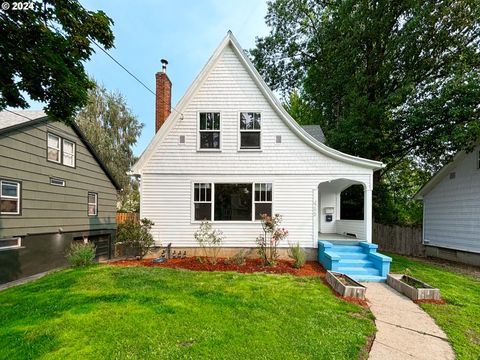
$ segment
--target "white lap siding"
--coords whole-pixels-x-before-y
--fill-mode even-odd
[[[141,216],[151,219],[155,224],[151,230],[157,245],[166,245],[170,243],[177,247],[193,247],[198,245],[195,241],[193,234],[199,227],[199,222],[193,220],[192,207],[192,182],[210,182],[217,183],[234,182],[241,183],[268,182],[273,184],[273,212],[281,214],[283,218],[282,226],[288,229],[289,233],[288,240],[293,243],[299,243],[303,247],[316,247],[316,238],[313,234],[314,206],[313,197],[313,190],[317,187],[319,182],[329,180],[323,176],[314,176],[278,175],[274,177],[268,176],[222,176],[214,175],[210,176],[200,175],[183,176],[173,175],[144,174],[142,178],[142,185]],[[213,221],[214,228],[222,230],[226,238],[223,247],[243,247],[254,246],[256,237],[261,233],[261,223],[249,221],[229,222]],[[288,246],[288,242],[284,242],[281,246]]]

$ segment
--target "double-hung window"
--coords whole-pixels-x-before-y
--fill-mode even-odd
[[[220,149],[220,112],[203,112],[199,114],[199,149]]]
[[[0,180],[0,213],[3,215],[20,215],[20,183],[18,182],[6,180]]]
[[[98,195],[97,193],[89,192],[88,195],[88,216],[97,216],[98,214]]]
[[[261,149],[261,114],[258,112],[240,112],[240,149]]]
[[[47,160],[53,162],[65,165],[71,167],[75,167],[76,147],[74,142],[63,138],[57,135],[48,132],[47,139]]]
[[[64,139],[63,140],[63,164],[67,166],[74,167],[75,165],[75,143],[71,141]]]
[[[272,217],[272,183],[255,183],[255,220],[260,220],[262,215],[265,214]]]
[[[48,145],[48,153],[47,157],[49,161],[60,163],[61,161],[60,155],[61,153],[61,139],[59,136],[49,133],[48,136],[47,147]]]
[[[212,185],[209,183],[194,183],[194,216],[195,220],[203,221],[204,220],[211,220],[212,198]]]

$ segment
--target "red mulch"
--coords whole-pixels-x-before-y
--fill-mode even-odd
[[[242,273],[252,273],[259,272],[277,274],[290,274],[301,277],[306,276],[318,276],[325,285],[331,288],[325,278],[326,271],[317,261],[307,261],[303,267],[299,269],[293,268],[293,261],[289,260],[278,260],[277,266],[263,266],[260,259],[247,259],[245,265],[226,264],[224,258],[219,258],[214,266],[205,259],[200,260],[196,257],[188,257],[180,259],[171,259],[161,263],[153,263],[153,259],[131,260],[118,260],[110,262],[109,265],[116,266],[125,266],[123,267],[135,266],[156,267],[178,269],[183,269],[195,271],[232,271]],[[337,297],[343,300],[368,308],[368,301],[359,299],[342,297],[332,289],[332,293]]]
[[[445,300],[441,299],[442,300],[427,299],[423,299],[421,300],[415,300],[413,301],[417,304],[426,303],[430,304],[443,305],[447,304],[447,302]]]
[[[298,276],[316,276],[325,277],[326,271],[318,262],[312,261],[306,262],[302,268],[297,269],[292,266],[293,261],[287,260],[278,260],[277,266],[263,266],[260,259],[247,259],[245,265],[226,264],[224,258],[219,258],[214,266],[203,258],[201,262],[197,257],[188,257],[180,259],[171,259],[161,263],[153,263],[152,259],[134,260],[121,260],[110,262],[109,265],[120,266],[136,266],[157,267],[179,269],[184,269],[196,271],[233,271],[243,273],[248,273],[261,272],[279,274],[290,274]]]

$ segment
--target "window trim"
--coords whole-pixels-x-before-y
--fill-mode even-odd
[[[205,220],[196,220],[195,217],[195,204],[198,203],[205,203],[210,204],[210,220],[205,221],[212,222],[214,218],[214,211],[213,213],[214,205],[214,184],[211,182],[192,182],[192,220],[196,222],[200,223]],[[202,200],[196,201],[195,198],[195,185],[197,184],[201,185],[208,184],[210,185],[210,201],[200,201]]]
[[[98,193],[89,191],[87,194],[87,215],[90,217],[97,217],[99,212],[98,205]],[[89,212],[89,208],[91,204],[94,204],[95,206],[96,211],[95,214],[90,214]],[[90,195],[93,195],[91,194],[95,195],[95,203],[90,203],[89,200]]]
[[[196,118],[196,124],[197,152],[220,152],[222,151],[223,143],[223,135],[222,137],[223,129],[223,112],[218,110],[203,110],[201,111],[197,111]],[[200,130],[200,114],[203,113],[219,113],[220,117],[220,123],[219,130]],[[201,131],[208,132],[219,132],[220,145],[218,149],[214,148],[201,148],[200,145],[200,133]]]
[[[190,201],[191,211],[191,224],[200,224],[202,220],[195,220],[195,211],[194,198],[195,184],[202,183],[202,184],[209,183],[211,186],[211,219],[207,222],[214,224],[248,224],[250,223],[255,224],[261,223],[261,220],[255,220],[255,184],[272,184],[272,198],[271,202],[272,206],[272,215],[275,214],[275,199],[274,195],[275,183],[273,179],[267,179],[255,181],[248,179],[245,180],[241,179],[236,180],[230,179],[221,179],[207,180],[199,178],[191,181],[191,197]],[[215,184],[237,184],[244,183],[252,185],[252,220],[214,220],[215,200]]]
[[[0,246],[0,251],[4,251],[18,249],[22,248],[22,239],[21,237],[17,237],[13,236],[15,237],[10,237],[0,238],[0,244],[2,241],[11,240],[17,240],[17,245],[9,246],[3,246],[5,247]]]
[[[72,168],[76,168],[76,152],[77,148],[76,147],[77,143],[75,141],[65,137],[61,136],[54,132],[48,130],[47,132],[46,143],[46,158],[47,162],[50,162],[66,166]],[[48,142],[49,138],[50,135],[54,136],[58,138],[59,138],[59,146],[60,148],[55,150],[59,150],[59,161],[57,161],[49,159],[48,154],[49,146]],[[73,144],[73,165],[66,164],[64,161],[64,143],[65,141],[69,142]]]
[[[66,181],[63,179],[56,177],[50,177],[50,185],[62,187],[66,187]],[[62,184],[57,184],[52,182],[54,181],[60,181],[64,183]]]
[[[265,182],[257,182],[253,184],[254,186],[253,190],[254,194],[253,199],[253,212],[254,212],[253,216],[254,218],[256,217],[255,210],[256,207],[254,206],[257,204],[271,204],[271,207],[272,211],[271,216],[273,216],[273,183]],[[271,186],[271,199],[269,202],[268,200],[262,201],[261,199],[258,201],[255,200],[256,185],[267,185],[270,184]],[[260,192],[262,193],[263,191],[261,188]],[[260,221],[262,220],[258,220],[256,221]],[[267,192],[267,190],[264,191]]]
[[[237,151],[240,152],[262,152],[263,150],[263,112],[258,110],[243,110],[238,112],[237,117],[237,138],[238,136],[237,145]],[[241,114],[243,113],[259,113],[260,115],[260,130],[241,130],[240,128],[240,124]],[[260,147],[258,148],[242,148],[241,145],[241,136],[242,132],[260,132]]]
[[[2,182],[6,182],[15,183],[18,185],[17,193],[17,197],[14,197],[8,196],[5,198],[13,199],[17,199],[18,201],[17,212],[13,213],[14,212],[1,212],[0,210],[0,215],[3,216],[21,216],[22,214],[22,194],[23,186],[22,182],[17,180],[4,178],[0,178],[0,202],[2,198],[1,189]]]
[[[48,162],[54,162],[52,163],[62,164],[62,143],[63,145],[62,137],[54,133],[48,131],[47,134],[47,150],[46,157]],[[51,148],[59,151],[59,160],[57,161],[50,159],[48,154],[49,148]],[[59,142],[59,148],[57,149],[49,146],[49,140],[50,136],[53,136],[58,138]]]
[[[61,156],[62,164],[69,167],[74,168],[76,168],[76,144],[74,141],[64,138],[62,138],[62,147]],[[71,165],[65,163],[64,161],[65,149],[65,145],[64,147],[65,142],[68,142],[72,144],[73,146],[73,154],[68,154],[73,156],[73,164]]]
[[[477,166],[477,170],[480,170],[480,149],[478,150],[477,151],[477,157],[476,161],[477,159],[476,163],[478,164],[476,164]]]

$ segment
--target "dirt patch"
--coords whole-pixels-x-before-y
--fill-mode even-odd
[[[276,266],[264,266],[259,259],[247,259],[245,264],[240,265],[224,262],[227,259],[219,258],[216,264],[212,264],[205,260],[194,257],[189,257],[180,259],[171,259],[161,263],[154,263],[152,259],[134,260],[119,260],[108,263],[114,266],[134,266],[157,267],[179,269],[183,269],[195,271],[233,271],[241,273],[253,273],[258,272],[278,274],[291,274],[297,276],[317,276],[324,278],[326,273],[325,269],[317,262],[313,261],[306,262],[302,268],[298,269],[293,267],[293,261],[287,260],[279,260]]]

